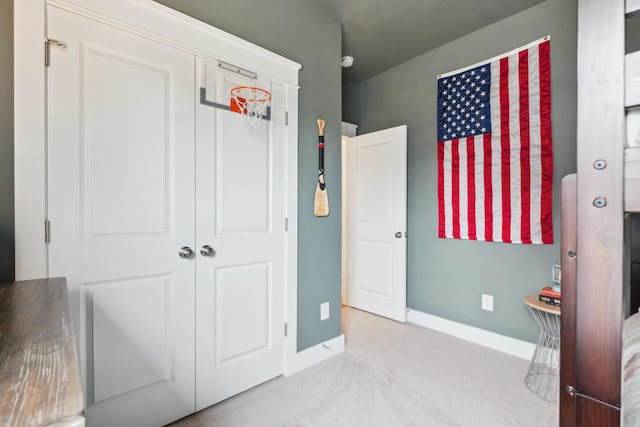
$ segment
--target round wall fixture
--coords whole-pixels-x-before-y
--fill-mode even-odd
[[[343,56],[341,59],[341,66],[345,68],[349,68],[349,67],[353,66],[354,62],[354,58],[351,56]]]

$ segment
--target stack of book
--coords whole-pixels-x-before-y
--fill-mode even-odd
[[[551,286],[547,286],[542,288],[539,294],[539,301],[552,305],[557,306],[561,305],[561,291],[555,291]]]

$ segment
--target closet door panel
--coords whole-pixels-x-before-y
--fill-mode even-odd
[[[285,191],[285,108],[286,88],[259,78],[254,79],[223,70],[216,61],[205,61],[200,65],[202,85],[206,88],[207,101],[229,106],[230,89],[236,86],[257,86],[272,92],[271,117],[254,128],[235,112],[200,104],[197,108],[197,247],[210,246],[215,252],[214,256],[198,255],[197,282],[197,338],[196,361],[198,375],[195,407],[199,410],[283,373],[284,345]]]
[[[195,366],[194,359],[195,260],[179,258],[180,247],[194,247],[195,222],[194,217],[194,56],[187,53],[79,15],[48,6],[48,37],[66,42],[66,49],[51,48],[51,65],[48,69],[48,216],[51,223],[51,241],[49,245],[49,272],[51,277],[67,276],[71,306],[85,387],[88,423],[93,426],[133,425],[140,426],[163,425],[194,411]]]

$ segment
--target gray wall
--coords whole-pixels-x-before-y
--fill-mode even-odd
[[[270,0],[266,2],[251,0],[157,0],[157,1],[302,64],[299,85],[299,174],[298,307],[298,350],[303,349],[339,335],[341,331],[340,313],[341,227],[340,163],[341,81],[341,25],[339,19],[310,0]],[[329,191],[331,215],[323,219],[313,216],[313,198],[317,175],[317,118],[324,118],[327,122],[325,133],[325,162],[327,186]],[[320,322],[320,303],[330,302],[330,319]]]
[[[625,27],[625,43],[626,53],[634,52],[640,50],[640,14],[636,14],[626,18]]]
[[[14,213],[13,132],[13,0],[0,0],[0,281],[10,281],[14,279]]]
[[[350,99],[345,99],[345,111],[358,111],[358,116],[350,120],[359,125],[358,134],[404,124],[408,124],[408,304],[410,308],[519,339],[536,341],[537,329],[522,301],[523,296],[536,292],[543,286],[550,284],[551,265],[560,259],[560,177],[576,171],[576,46],[577,7],[575,0],[549,0],[530,9],[428,52],[349,89]],[[554,245],[522,245],[443,239],[437,239],[437,158],[436,105],[437,75],[485,60],[547,35],[551,35],[552,96],[554,166],[553,197]],[[494,312],[480,310],[482,293],[494,295]]]
[[[357,99],[358,93],[358,85],[352,82],[347,80],[343,80],[342,87],[342,119],[343,121],[355,124],[357,122],[359,115],[358,104],[355,102],[350,102],[349,100]]]

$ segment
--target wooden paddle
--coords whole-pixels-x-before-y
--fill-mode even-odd
[[[319,167],[318,182],[316,187],[314,203],[314,215],[320,217],[325,217],[329,215],[329,202],[328,195],[324,178],[324,134],[325,120],[319,118],[317,121],[319,133],[318,141],[319,157]]]

